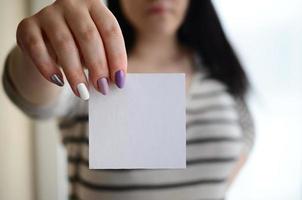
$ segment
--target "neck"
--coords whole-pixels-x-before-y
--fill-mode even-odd
[[[131,53],[131,56],[138,58],[143,59],[146,61],[166,62],[179,58],[183,51],[180,44],[179,44],[177,40],[176,35],[170,36],[165,35],[165,36],[160,35],[155,37],[156,34],[148,35],[139,35],[136,39],[136,43]]]

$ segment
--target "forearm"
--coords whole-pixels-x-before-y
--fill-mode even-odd
[[[242,152],[236,164],[229,177],[228,176],[227,185],[228,189],[231,186],[235,179],[238,175],[240,171],[246,162],[247,160],[247,156],[245,152]]]
[[[10,53],[8,63],[8,75],[10,76],[12,83],[17,91],[24,99],[30,103],[35,105],[40,106],[46,105],[54,101],[58,96],[60,92],[61,88],[51,83],[44,78],[33,64],[30,59],[23,54],[17,45]]]

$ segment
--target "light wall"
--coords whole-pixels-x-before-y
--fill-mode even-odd
[[[33,138],[31,132],[32,124],[8,99],[3,90],[2,82],[1,80],[0,95],[0,200],[30,200],[34,199],[34,195],[33,190],[34,186],[33,171],[33,158],[32,154],[33,150],[32,141]],[[0,70],[2,75],[3,66],[6,55],[15,43],[15,33],[18,22],[27,14],[28,0],[0,0]]]
[[[302,129],[301,125],[302,119],[302,48],[302,11],[302,0],[250,0],[246,1],[238,0],[214,0],[226,31],[242,61],[250,77],[253,89],[249,103],[256,123],[256,140],[254,148],[247,163],[229,191],[228,200],[302,200]]]

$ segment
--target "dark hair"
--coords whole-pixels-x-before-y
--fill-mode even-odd
[[[249,86],[249,81],[238,59],[226,37],[211,0],[190,0],[190,2],[185,19],[178,31],[178,39],[181,44],[195,51],[200,56],[203,63],[207,69],[211,78],[217,79],[227,85],[229,92],[236,97],[244,97]],[[117,19],[122,30],[127,50],[130,51],[134,44],[135,40],[135,33],[133,28],[124,15],[119,0],[108,0],[108,7]]]

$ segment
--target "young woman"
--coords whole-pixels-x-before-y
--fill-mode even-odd
[[[247,157],[253,141],[253,125],[244,100],[248,87],[248,80],[238,60],[224,34],[216,13],[210,0],[108,0],[108,7],[98,0],[58,0],[34,15],[21,21],[17,30],[17,39],[18,47],[14,48],[7,58],[3,80],[5,90],[13,102],[28,115],[34,118],[45,118],[54,117],[58,118],[64,144],[68,154],[69,199],[132,199],[182,199],[190,200],[205,199],[224,199],[228,187]],[[89,94],[87,87],[88,83],[83,68],[88,69],[90,82],[103,95],[110,93],[108,84],[113,84],[122,89],[127,83],[126,72],[146,72],[159,73],[180,72],[186,74],[187,102],[187,168],[182,170],[88,170],[88,128],[87,101]],[[70,88],[64,83],[64,79],[68,80]]]

